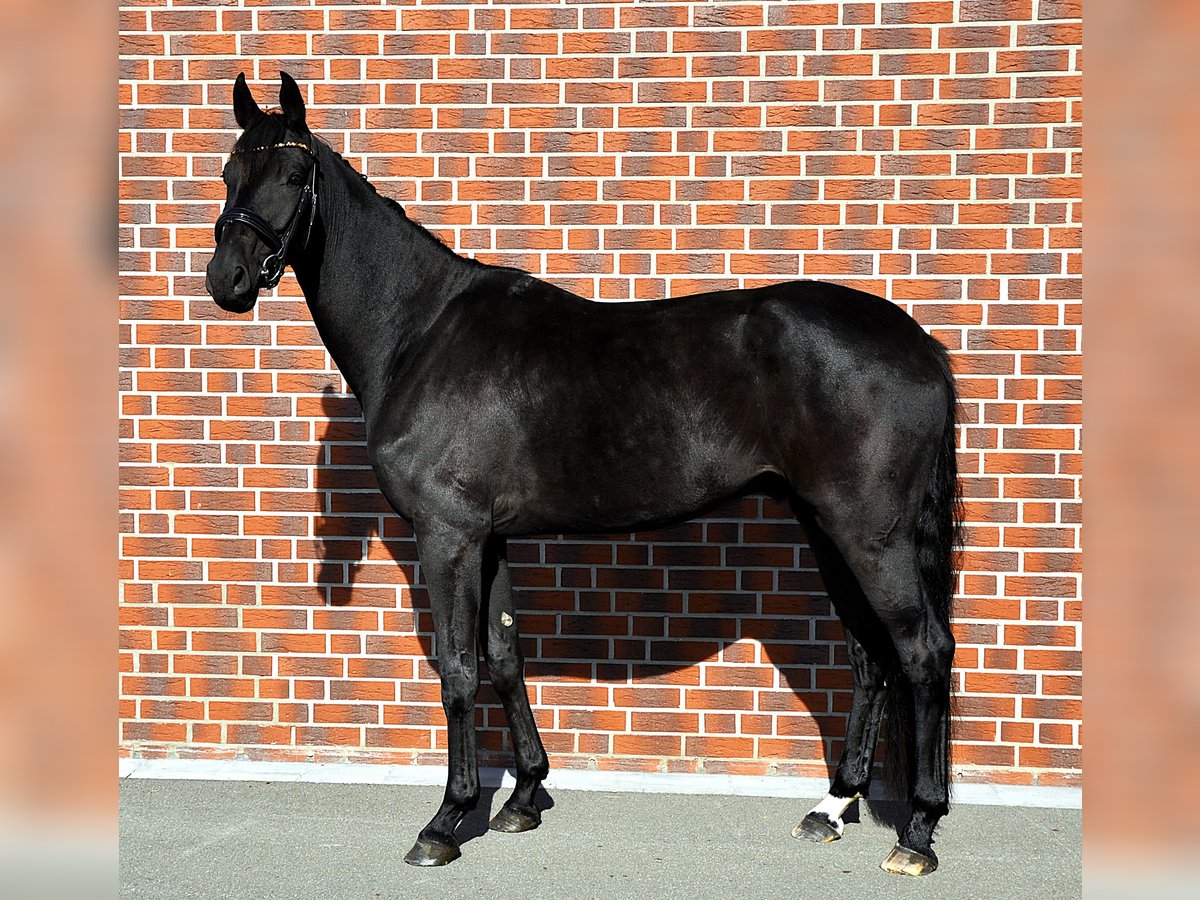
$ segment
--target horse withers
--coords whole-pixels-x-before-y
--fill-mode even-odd
[[[480,796],[473,710],[480,679],[480,651],[505,710],[515,746],[516,787],[490,824],[495,831],[524,832],[541,823],[534,797],[549,768],[527,696],[506,547],[508,537],[552,533],[627,532],[686,520],[768,478],[781,485],[808,535],[834,608],[844,624],[855,685],[844,747],[828,796],[802,819],[793,834],[820,842],[838,839],[846,807],[868,791],[881,721],[887,721],[889,767],[911,800],[912,814],[883,868],[914,876],[934,870],[933,830],[948,808],[952,637],[949,625],[954,585],[958,497],[955,455],[955,389],[945,349],[898,307],[884,299],[834,284],[805,281],[647,302],[606,304],[588,300],[518,270],[460,258],[385,197],[308,128],[301,90],[283,72],[279,113],[263,113],[240,75],[234,87],[234,116],[242,130],[223,174],[228,193],[205,286],[222,309],[244,314],[291,264],[321,337],[362,407],[369,458],[387,501],[413,528],[435,623],[436,657],[448,730],[448,778],[443,802],[405,859],[415,865],[441,865],[461,855],[455,829]]]

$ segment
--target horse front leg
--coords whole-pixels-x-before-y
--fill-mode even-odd
[[[444,801],[405,858],[406,863],[421,866],[446,865],[462,855],[454,832],[466,813],[476,805],[480,792],[474,710],[479,681],[477,631],[480,602],[484,539],[449,527],[424,525],[417,528],[418,551],[430,598],[437,645],[437,657],[448,735],[448,773]]]
[[[524,666],[505,544],[501,539],[495,539],[489,547],[485,563],[486,580],[488,584],[487,600],[481,615],[486,658],[490,677],[503,703],[513,742],[517,774],[515,790],[490,823],[491,830],[513,833],[527,831],[537,827],[541,821],[540,812],[534,801],[535,793],[549,772],[548,760],[540,738],[531,708],[524,678]]]

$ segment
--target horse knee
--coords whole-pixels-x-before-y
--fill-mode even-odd
[[[490,678],[498,693],[506,695],[519,688],[523,673],[521,660],[514,654],[500,654],[494,655],[488,654],[488,670]]]
[[[455,716],[465,714],[473,708],[479,684],[478,671],[476,667],[464,666],[457,666],[441,673],[441,690],[443,707],[448,716]]]

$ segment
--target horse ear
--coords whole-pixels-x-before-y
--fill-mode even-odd
[[[287,72],[280,71],[281,86],[279,98],[281,108],[288,126],[295,130],[306,130],[304,101],[300,90],[296,82]]]
[[[247,130],[257,122],[264,114],[255,101],[247,84],[244,73],[239,73],[235,82],[233,94],[233,102],[235,119],[237,123],[243,130]]]

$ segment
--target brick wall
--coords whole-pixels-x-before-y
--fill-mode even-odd
[[[1081,23],[1078,0],[958,0],[951,2],[386,3],[380,4],[139,2],[120,11],[121,574],[121,753],[438,763],[446,745],[436,677],[426,659],[432,627],[409,527],[385,508],[366,463],[356,405],[320,342],[291,274],[248,318],[223,314],[202,291],[223,191],[218,174],[236,133],[230,106],[233,77],[245,69],[261,104],[274,103],[280,67],[300,79],[314,129],[416,218],[465,255],[524,268],[588,296],[618,301],[803,277],[842,281],[892,298],[952,348],[964,404],[959,454],[969,520],[956,620],[959,778],[1027,783],[1078,783],[1080,768]],[[624,536],[516,541],[512,549],[536,715],[555,767],[821,775],[840,751],[851,682],[840,634],[801,532],[781,504],[753,496],[678,529]],[[487,763],[508,760],[502,709],[485,683],[479,714]]]

